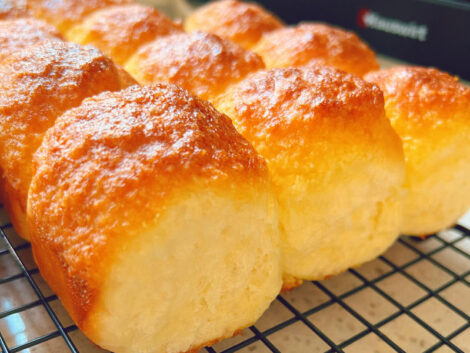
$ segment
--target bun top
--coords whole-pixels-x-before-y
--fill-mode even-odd
[[[304,23],[293,27],[287,27],[265,34],[253,50],[261,55],[268,68],[299,66],[324,65],[331,66],[361,76],[372,70],[377,70],[379,66],[373,51],[353,33],[328,25],[316,23]]]
[[[119,64],[123,65],[128,58],[143,44],[160,36],[181,32],[183,32],[182,26],[174,22],[165,15],[150,7],[136,4],[126,5],[109,7],[95,12],[86,18],[84,22],[72,28],[67,34],[69,40],[83,44],[91,44],[97,47],[112,58]]]
[[[411,133],[417,137],[421,135],[426,136],[430,130],[442,130],[445,126],[460,129],[464,125],[470,128],[470,89],[459,82],[458,78],[433,68],[402,66],[373,72],[365,76],[365,79],[378,85],[384,93],[386,111],[394,126],[400,134]]]
[[[74,44],[62,42],[48,42],[43,45],[37,46],[14,54],[4,60],[0,66],[0,164],[6,178],[9,182],[22,196],[25,203],[31,176],[31,165],[32,155],[41,143],[44,132],[53,125],[57,117],[65,111],[80,104],[83,99],[103,91],[122,89],[120,73],[111,60],[94,48],[84,48]]]
[[[79,324],[93,304],[95,290],[101,283],[100,268],[122,241],[136,232],[146,231],[158,221],[159,217],[175,198],[186,197],[190,191],[216,187],[224,193],[236,192],[235,197],[243,197],[243,186],[257,187],[268,184],[268,171],[264,161],[235,129],[229,118],[218,112],[208,103],[173,85],[157,84],[153,86],[140,87],[135,86],[119,92],[107,92],[85,100],[82,105],[66,112],[47,133],[41,146],[35,156],[35,174],[31,185],[28,208],[34,229],[48,229],[32,233],[32,239],[41,238],[35,245],[47,244],[47,248],[60,253],[68,267],[66,271],[74,279],[74,283],[83,283],[84,287],[72,293],[78,296],[69,307],[76,309],[72,313]],[[96,271],[89,271],[90,263],[99,264]]]
[[[23,19],[17,19],[0,21],[0,61],[14,53],[31,46],[44,43],[48,41],[62,41],[62,37],[55,28],[41,21],[30,18],[25,18]]]
[[[257,72],[230,89],[216,100],[215,106],[232,118],[237,129],[254,145],[258,152],[266,158],[274,175],[312,169],[312,154],[324,151],[314,158],[320,163],[320,159],[327,161],[327,165],[331,165],[331,157],[339,163],[344,154],[360,155],[366,153],[385,153],[401,164],[402,158],[401,144],[385,116],[383,97],[379,88],[353,75],[324,66],[307,68],[274,69]]]
[[[133,2],[131,0],[26,0],[34,16],[43,20],[55,26],[64,36],[68,30],[74,25],[84,20],[85,16],[99,9],[114,5],[124,4]]]
[[[28,16],[29,12],[27,6],[26,0],[0,0],[0,20],[10,19],[24,17]]]
[[[227,86],[235,83],[250,73],[265,67],[259,55],[246,50],[231,42],[215,35],[199,32],[188,33],[177,34],[160,38],[142,47],[127,63],[125,67],[140,83],[145,84],[156,82],[167,82],[179,85],[206,100],[210,100],[225,90]]]
[[[36,160],[40,174],[51,173],[74,182],[82,178],[90,183],[110,181],[115,180],[115,184],[106,186],[107,192],[122,191],[133,185],[138,189],[137,179],[143,177],[140,183],[151,183],[159,198],[173,189],[195,182],[207,184],[225,183],[229,180],[256,180],[267,175],[267,170],[263,160],[252,147],[235,129],[230,119],[216,110],[211,104],[196,97],[178,86],[163,83],[144,87],[135,86],[119,92],[106,92],[87,99],[79,106],[64,113],[47,135]],[[80,183],[75,185],[78,190],[68,189],[72,192],[83,190]],[[85,167],[81,163],[85,160],[90,162]],[[59,172],[53,165],[61,168],[63,172]],[[47,158],[47,163],[40,162]],[[60,151],[55,150],[60,145]]]
[[[232,41],[248,49],[250,49],[261,37],[264,33],[283,27],[283,22],[257,4],[246,3],[234,0],[224,0],[210,3],[195,10],[185,21],[185,29],[188,31],[198,30],[215,34]]]

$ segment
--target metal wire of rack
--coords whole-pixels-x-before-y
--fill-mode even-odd
[[[203,349],[200,353],[262,352],[382,352],[470,352],[470,229],[462,225],[457,225],[451,229],[423,240],[403,237],[384,255],[369,263],[328,280],[317,282],[308,282],[293,291],[279,295],[265,314],[255,325],[245,330],[238,336]],[[68,316],[58,299],[43,280],[32,258],[30,245],[16,235],[4,210],[0,208],[0,346],[3,353],[24,352],[105,352],[88,341]]]

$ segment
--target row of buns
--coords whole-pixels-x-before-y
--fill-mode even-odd
[[[455,78],[434,69],[403,67],[367,73],[378,68],[373,52],[353,34],[324,25],[310,23],[288,28],[259,6],[233,1],[216,2],[197,11],[185,22],[185,29],[201,29],[217,33],[184,33],[181,26],[153,9],[123,1],[60,1],[51,8],[46,1],[28,0],[24,8],[12,6],[9,14],[28,13],[48,21],[62,32],[32,19],[8,20],[0,23],[1,81],[0,162],[4,180],[5,203],[17,232],[30,239],[41,273],[59,296],[78,325],[95,343],[118,352],[182,352],[227,336],[255,321],[279,291],[282,276],[285,289],[299,284],[302,279],[320,279],[372,259],[386,249],[401,232],[422,235],[432,233],[452,224],[470,205],[469,148],[470,91]],[[96,50],[62,42],[62,37],[98,47],[127,69],[142,84],[154,84],[144,88],[134,86],[117,93],[98,93],[119,90],[135,83],[129,75]],[[175,83],[210,102],[234,123],[207,103],[170,84]],[[358,76],[318,64],[330,65],[365,77]],[[34,50],[18,51],[34,42]]]
[[[320,279],[371,259],[385,250],[399,234],[399,197],[404,179],[404,167],[401,143],[385,117],[381,92],[375,87],[354,76],[329,68],[312,65],[308,70],[291,68],[265,69],[263,61],[258,55],[216,35],[200,32],[170,34],[179,27],[157,11],[140,5],[130,4],[99,9],[63,33],[68,39],[79,38],[79,33],[89,42],[112,55],[119,48],[134,46],[134,50],[126,50],[128,54],[136,51],[124,65],[140,83],[166,82],[178,84],[202,98],[211,100],[215,107],[230,116],[238,130],[249,140],[268,163],[280,206],[280,218],[283,231],[284,279],[286,288],[297,285],[301,279]],[[17,190],[23,192],[22,213],[12,211],[11,202],[7,202],[15,228],[22,229],[16,224],[24,224],[22,235],[28,237],[26,214],[26,184]],[[136,49],[135,42],[141,43],[143,37],[135,33],[145,33],[149,41],[149,31],[156,38]],[[241,7],[238,13],[243,14],[243,7],[252,5],[223,1],[220,5]],[[330,28],[331,36],[347,36],[346,32]],[[361,242],[360,251],[350,252],[350,247]],[[334,57],[338,51],[334,50],[331,55],[326,51],[324,57]],[[255,7],[257,15],[265,11]],[[151,28],[145,32],[139,28]]]

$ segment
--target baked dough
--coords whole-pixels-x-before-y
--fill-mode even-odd
[[[384,92],[386,113],[396,131],[402,139],[405,153],[407,173],[406,186],[408,193],[404,209],[404,217],[401,231],[406,234],[417,235],[428,235],[439,231],[454,224],[470,207],[470,89],[459,82],[458,78],[432,68],[402,66],[379,71],[367,75],[366,79],[377,84]]]
[[[250,73],[265,68],[262,59],[254,53],[215,35],[196,31],[189,34],[177,34],[160,38],[140,48],[138,52],[126,63],[125,68],[130,73],[142,84],[148,84],[156,82],[166,82],[176,84],[206,100],[211,100],[225,90],[229,86],[236,83]]]
[[[283,26],[282,21],[259,5],[254,3],[250,3],[233,0],[225,0],[221,1],[216,1],[200,7],[187,17],[185,21],[185,29],[189,32],[196,30],[215,34],[219,36],[230,40],[238,44],[247,49],[250,49],[259,41],[263,34]]]
[[[62,41],[62,37],[56,29],[42,21],[31,18],[20,18],[22,19],[6,20],[0,21],[0,61],[14,53],[37,44],[42,44],[48,41]]]
[[[26,0],[27,3],[32,15],[49,23],[55,26],[63,35],[75,25],[83,21],[86,16],[97,10],[114,5],[119,5],[131,3],[135,2],[131,0]]]
[[[115,66],[112,61],[96,49],[63,42],[48,42],[16,53],[4,60],[0,66],[0,168],[2,169],[5,183],[5,205],[15,229],[20,236],[29,239],[29,232],[26,217],[26,203],[29,186],[32,175],[32,156],[41,143],[45,131],[53,125],[57,117],[67,110],[80,104],[84,98],[109,90],[118,90],[136,82]],[[52,187],[57,186],[53,182]]]
[[[35,157],[35,172],[29,195],[29,214],[33,252],[42,275],[61,299],[73,319],[88,337],[104,348],[118,352],[158,352],[175,353],[184,352],[232,335],[237,331],[254,323],[277,295],[281,286],[281,275],[277,208],[265,162],[234,128],[230,120],[207,103],[172,85],[159,84],[142,88],[134,87],[115,93],[105,93],[85,100],[80,107],[67,111],[48,132]]]
[[[11,19],[17,18],[26,17],[30,15],[27,5],[27,0],[0,0],[0,20]]]
[[[276,68],[298,66],[323,65],[331,66],[361,76],[370,71],[380,69],[374,53],[356,34],[333,26],[319,23],[302,23],[296,26],[281,28],[264,35],[253,50],[261,55],[268,68]]]
[[[388,248],[398,236],[401,217],[402,186],[405,176],[404,158],[400,140],[385,116],[383,96],[378,87],[364,81],[358,77],[324,66],[308,68],[271,69],[256,73],[232,87],[214,102],[217,108],[231,117],[238,131],[252,143],[255,148],[267,161],[280,205],[280,218],[285,279],[287,288],[299,283],[293,278],[313,280],[321,279],[373,259]]]
[[[93,45],[112,58],[118,64],[123,65],[136,50],[145,43],[155,39],[158,37],[176,33],[183,32],[182,26],[176,23],[160,12],[150,7],[136,4],[109,7],[96,11],[89,16],[82,22],[71,29],[67,34],[67,39],[76,43]]]

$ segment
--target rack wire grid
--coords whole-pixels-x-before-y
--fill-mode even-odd
[[[470,213],[459,225],[423,240],[402,236],[384,255],[373,261],[328,280],[317,282],[307,282],[295,290],[279,295],[261,319],[253,326],[242,331],[240,335],[203,349],[200,353],[259,352],[303,353],[310,352],[470,352]],[[42,279],[32,257],[30,244],[17,236],[12,227],[4,210],[0,207],[0,346],[3,353],[14,352],[75,352],[96,353],[105,351],[92,344],[79,330],[70,318],[56,296]]]

